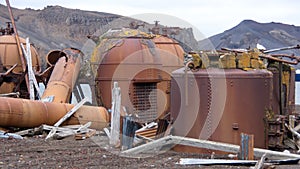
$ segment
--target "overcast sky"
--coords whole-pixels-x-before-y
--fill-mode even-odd
[[[147,22],[153,23],[154,20],[160,20],[162,25],[174,26],[178,25],[180,26],[189,27],[189,24],[193,25],[196,32],[200,32],[207,37],[220,33],[235,26],[243,20],[250,19],[260,22],[278,22],[300,26],[300,0],[11,0],[11,6],[18,8],[25,8],[42,9],[48,5],[58,5],[69,8],[103,12],[118,14],[126,16],[138,16],[138,18],[148,18]],[[159,14],[163,14],[164,18],[158,18]],[[5,0],[1,0],[0,3],[5,4]],[[165,16],[172,16],[171,18]]]

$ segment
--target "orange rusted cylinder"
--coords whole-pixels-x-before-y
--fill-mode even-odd
[[[0,97],[0,126],[5,127],[13,127],[28,128],[37,127],[43,124],[53,125],[69,111],[75,106],[71,104],[54,103],[48,102],[35,101],[24,99],[8,98]],[[92,122],[91,128],[100,130],[108,125],[109,117],[108,113],[106,109],[102,107],[86,106],[82,106],[76,113],[65,122],[62,125],[84,124],[87,122]]]
[[[54,51],[50,52],[47,56],[47,61],[49,65],[55,65],[54,69],[52,73],[46,88],[43,94],[42,99],[44,99],[50,96],[54,96],[53,102],[60,103],[68,103],[70,99],[72,91],[77,79],[79,73],[80,67],[80,60],[82,56],[82,54],[80,50],[68,48],[69,49],[65,49],[62,51]]]
[[[18,74],[23,72],[22,69],[21,61],[19,55],[16,40],[14,36],[12,35],[2,35],[4,36],[0,36],[0,60],[2,65],[7,69],[11,68],[11,67],[17,63],[18,64],[16,68],[13,71],[13,73],[17,73]],[[41,68],[40,64],[41,64],[38,54],[36,50],[32,45],[31,47],[32,64],[34,72],[41,72]],[[20,37],[20,41],[23,45],[27,45],[24,43],[26,43],[25,39],[21,38]]]

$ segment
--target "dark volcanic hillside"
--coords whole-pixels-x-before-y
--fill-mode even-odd
[[[284,24],[271,22],[272,23],[260,23],[250,20],[244,20],[239,24],[231,29],[224,32],[220,34],[215,35],[209,38],[210,42],[207,40],[200,41],[199,44],[201,49],[211,49],[214,47],[219,50],[221,47],[236,48],[245,48],[252,47],[250,48],[256,47],[257,42],[258,43],[269,49],[297,45],[295,44],[300,44],[300,27],[298,26]],[[295,54],[300,55],[300,51],[293,50],[292,52],[297,53]]]
[[[67,47],[73,47],[81,49],[82,46],[87,39],[86,36],[95,32],[98,30],[103,28],[110,22],[121,17],[117,15],[105,13],[84,11],[78,10],[69,9],[58,6],[49,6],[41,10],[36,10],[28,9],[22,10],[13,8],[13,12],[17,26],[18,31],[21,37],[30,37],[30,41],[34,43],[38,48],[42,48],[46,52],[52,49],[59,49]],[[5,22],[10,21],[8,11],[6,6],[0,5],[0,24],[4,28]]]
[[[57,49],[62,49],[68,47],[72,47],[80,49],[86,54],[91,54],[85,51],[88,46],[86,42],[92,43],[88,40],[87,35],[92,34],[98,36],[112,28],[117,28],[128,27],[130,22],[135,21],[134,19],[118,15],[100,12],[84,11],[77,9],[70,9],[58,6],[48,6],[42,10],[25,9],[24,10],[13,8],[13,12],[19,34],[24,38],[29,37],[32,44],[33,42],[38,49],[41,56],[45,56],[50,50]],[[183,28],[177,36],[175,37],[189,47],[197,48],[197,42],[195,39],[191,28]],[[0,27],[5,27],[5,22],[9,22],[10,20],[7,7],[0,4]],[[145,26],[140,28],[144,31],[147,31],[154,26],[145,22]],[[87,50],[91,53],[92,48]]]

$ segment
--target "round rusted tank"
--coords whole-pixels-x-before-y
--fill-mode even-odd
[[[114,81],[118,81],[122,94],[122,104],[126,109],[127,113],[131,114],[135,114],[139,117],[137,121],[142,122],[148,122],[160,117],[169,112],[170,106],[170,88],[171,72],[183,66],[183,62],[184,52],[179,43],[172,39],[164,36],[149,34],[133,29],[121,29],[117,30],[112,30],[100,37],[100,41],[95,49],[91,59],[91,65],[95,79],[95,83],[97,102],[107,108],[111,108],[111,91]]]
[[[2,35],[4,36],[0,36],[0,67],[2,66],[5,68],[3,69],[8,69],[17,63],[18,64],[16,68],[12,71],[15,73],[21,73],[22,71],[22,67],[17,46],[16,40],[14,35]],[[41,70],[40,64],[41,65],[36,49],[32,46],[31,45],[31,50],[32,62],[33,70],[37,71],[35,72],[40,72]],[[23,43],[24,46],[26,46],[26,42],[25,39],[21,38],[20,37],[20,42]]]
[[[153,39],[154,42],[156,47],[159,54],[163,69],[161,73],[162,81],[157,84],[157,87],[160,94],[157,101],[158,105],[159,106],[157,107],[162,109],[157,112],[161,113],[159,117],[162,117],[169,112],[170,112],[170,99],[171,75],[172,71],[173,71],[179,68],[183,67],[184,63],[183,64],[184,58],[184,51],[177,41],[171,38],[164,36],[160,35],[156,35]]]
[[[18,65],[8,74],[4,77],[2,76],[0,79],[0,94],[2,94],[21,91],[19,90],[22,88],[26,88],[26,84],[24,80],[22,79],[24,78],[22,74],[23,72],[21,61],[19,54],[18,48],[16,42],[15,36],[13,35],[2,35],[4,36],[0,36],[0,73],[5,73],[16,64]],[[40,73],[41,71],[41,63],[38,55],[36,50],[32,45],[31,47],[32,65],[34,71]],[[26,43],[25,39],[21,38],[20,37],[20,42],[24,44],[24,46],[26,46],[25,41]],[[22,91],[21,94],[22,96]]]
[[[265,132],[265,120],[267,113],[271,108],[272,102],[273,74],[267,70],[253,70],[245,71],[238,69],[218,69],[216,68],[202,69],[196,72],[186,72],[184,68],[176,70],[172,73],[171,94],[171,118],[173,119],[174,135],[185,136],[193,138],[203,139],[240,145],[240,133],[254,134],[254,147],[267,148],[267,142]],[[186,147],[177,147],[177,150],[194,151]]]
[[[97,101],[99,105],[102,105],[107,108],[111,108],[111,92],[113,84],[116,81],[121,89],[121,96],[122,104],[126,109],[127,113],[132,114],[136,114],[138,118],[136,120],[140,122],[145,122],[153,120],[157,117],[157,83],[162,80],[161,75],[162,65],[154,43],[152,40],[153,36],[137,30],[127,29],[120,29],[118,30],[113,30],[109,31],[100,37],[101,40],[93,52],[91,59],[91,65],[93,73],[95,76],[95,86]]]

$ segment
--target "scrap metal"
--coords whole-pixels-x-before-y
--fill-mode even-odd
[[[13,24],[14,33],[16,41],[18,51],[20,60],[21,60],[21,64],[23,72],[25,75],[25,79],[28,92],[29,90],[30,92],[29,81],[28,76],[26,74],[26,65],[25,58],[22,51],[20,44],[21,46],[21,44],[17,29],[14,19],[14,18],[11,8],[9,0],[6,0],[6,2],[9,13],[11,20],[12,26]]]
[[[71,48],[65,48],[67,49],[60,50],[56,50],[49,52],[46,58],[49,65],[54,66],[54,68],[52,72],[46,88],[42,96],[42,99],[45,99],[54,96],[53,101],[52,99],[53,102],[62,103],[67,103],[70,101],[71,93],[74,87],[79,73],[81,60],[82,60],[83,55],[81,51],[77,49]]]
[[[71,104],[61,103],[53,103],[47,102],[35,101],[24,99],[8,98],[0,97],[0,126],[5,127],[9,127],[30,128],[37,127],[43,124],[53,125],[69,111],[75,106]],[[64,125],[71,124],[80,124],[90,122],[92,122],[91,128],[98,129],[100,130],[107,126],[109,121],[109,117],[108,113],[106,109],[102,107],[86,106],[82,106],[73,116],[64,123]]]

